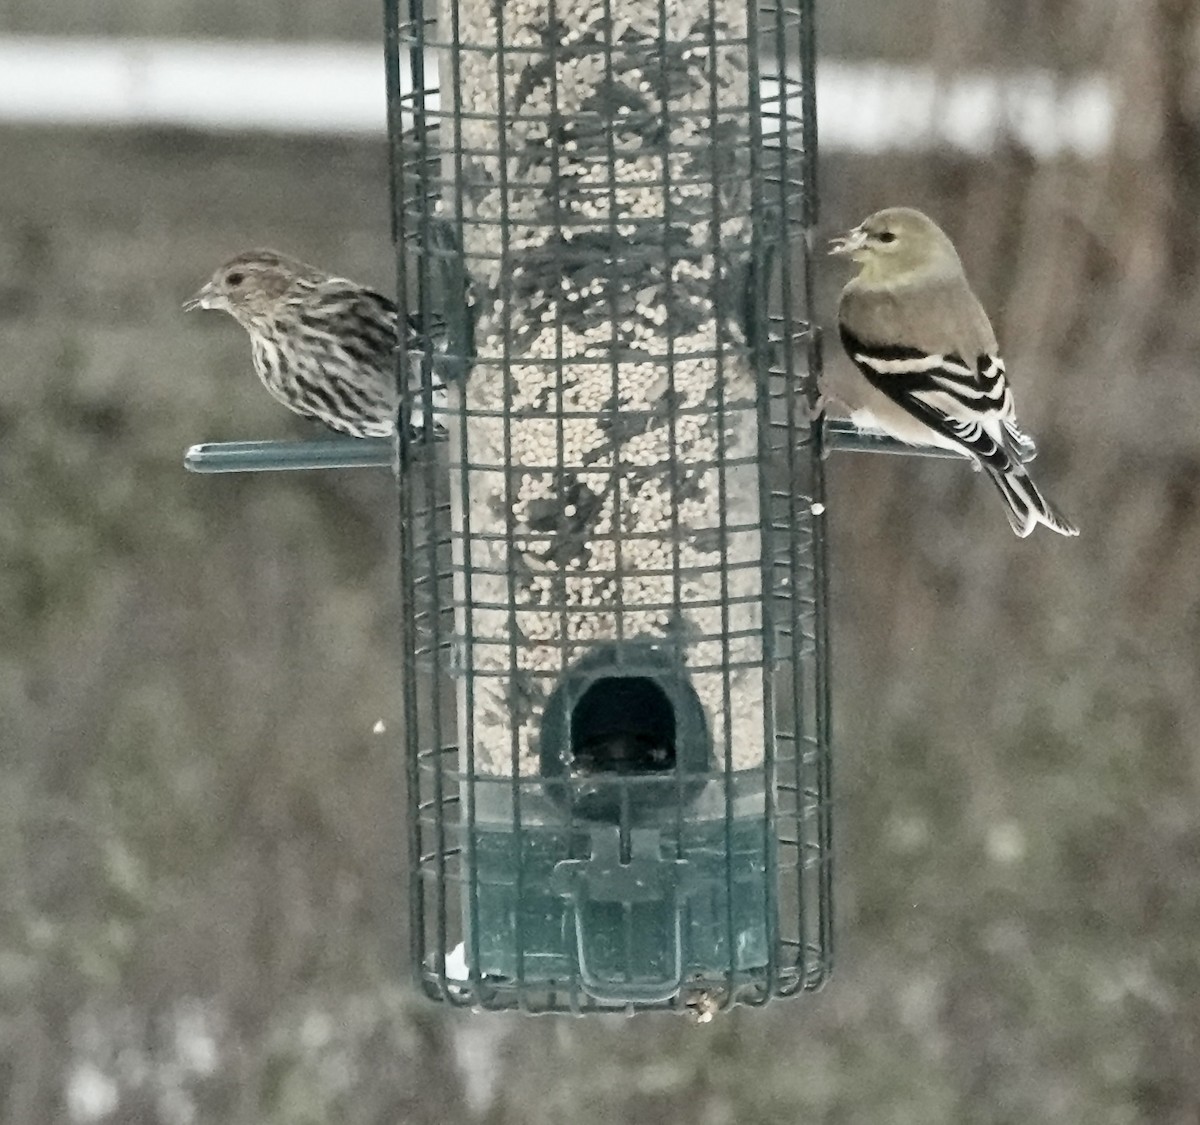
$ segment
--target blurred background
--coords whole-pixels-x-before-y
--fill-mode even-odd
[[[1194,1124],[1200,1117],[1200,46],[1199,0],[855,0],[821,5],[823,233],[835,234],[881,205],[906,203],[931,211],[954,237],[1003,343],[1024,420],[1040,441],[1039,479],[1084,534],[1014,539],[990,488],[961,464],[838,453],[829,463],[834,598],[838,969],[824,993],[696,1026],[674,1017],[537,1020],[444,1012],[410,994],[405,959],[392,488],[386,471],[194,478],[180,464],[191,442],[311,434],[261,391],[241,329],[218,314],[183,316],[178,306],[228,254],[270,245],[392,291],[380,15],[375,0],[184,3],[173,0],[0,0],[0,1076],[0,1116],[13,1125],[233,1125],[776,1122]],[[844,270],[820,263],[826,324]]]

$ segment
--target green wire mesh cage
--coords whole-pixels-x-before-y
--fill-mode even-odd
[[[439,0],[385,0],[398,304],[412,311],[414,330],[399,348],[403,416],[423,420],[398,438],[413,947],[416,975],[429,995],[460,1005],[550,1012],[753,1004],[821,985],[831,965],[829,694],[821,432],[810,420],[820,356],[811,317],[810,236],[816,216],[812,0]]]

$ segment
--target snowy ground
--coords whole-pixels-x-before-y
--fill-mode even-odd
[[[73,1041],[79,1059],[68,1081],[65,1093],[68,1115],[73,1125],[95,1125],[117,1112],[125,1096],[137,1090],[140,1102],[154,1104],[159,1120],[174,1125],[191,1125],[197,1117],[198,1090],[231,1060],[225,1020],[209,1003],[182,1000],[170,1015],[161,1013],[154,1033],[158,1049],[152,1056],[145,1049],[147,1033],[133,1010],[81,1015],[74,1020]],[[370,1038],[404,1036],[411,1025],[399,991],[347,997],[331,1011],[293,1013],[293,1027],[281,1028],[275,1043],[278,1059],[303,1073],[305,1088],[319,1099],[335,1100],[360,1078],[353,1062]],[[517,1017],[494,1016],[456,1023],[453,1059],[469,1110],[481,1118],[495,1100],[500,1069],[500,1051]]]
[[[175,125],[217,130],[264,130],[289,133],[382,133],[385,127],[383,60],[380,48],[369,45],[206,42],[139,39],[0,38],[0,121],[103,125]],[[1067,152],[1092,157],[1105,150],[1111,133],[1112,103],[1100,78],[1067,83],[1041,71],[961,75],[940,79],[928,70],[882,64],[852,64],[828,60],[819,66],[818,99],[822,147],[870,153],[943,145],[971,152],[988,152],[1002,136],[1012,136],[1042,157]]]

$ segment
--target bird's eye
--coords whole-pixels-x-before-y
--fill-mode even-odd
[[[245,278],[243,273],[236,271],[229,273],[226,277],[226,283],[231,286],[234,287],[241,285]]]
[[[893,232],[887,231],[882,231],[877,237],[879,242],[886,243],[891,243],[895,241],[897,236]]]

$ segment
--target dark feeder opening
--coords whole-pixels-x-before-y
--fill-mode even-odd
[[[644,677],[609,677],[594,680],[572,709],[570,751],[572,769],[577,771],[638,773],[672,769],[675,763],[676,726],[673,708],[665,693],[654,680]]]
[[[702,706],[680,663],[661,647],[637,642],[605,646],[588,654],[565,676],[548,701],[541,730],[541,772],[552,800],[584,819],[615,824],[649,824],[674,815],[676,805],[693,801],[706,783],[711,764],[710,739]]]

